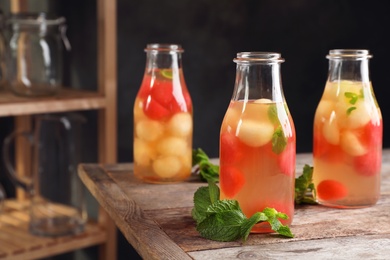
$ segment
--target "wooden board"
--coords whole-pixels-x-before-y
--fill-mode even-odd
[[[390,215],[390,150],[384,150],[382,176],[382,195],[376,206],[360,209],[346,210],[322,207],[318,205],[312,206],[298,206],[295,211],[294,220],[291,226],[292,231],[296,236],[292,239],[284,238],[275,234],[251,234],[245,244],[241,241],[229,242],[217,242],[201,238],[195,229],[195,223],[191,217],[192,201],[193,195],[197,188],[206,184],[200,182],[194,177],[184,183],[160,185],[143,183],[134,177],[131,164],[117,164],[109,165],[83,164],[79,166],[79,174],[82,180],[99,202],[108,212],[127,239],[144,259],[208,259],[267,258],[272,259],[301,257],[326,258],[341,258],[345,256],[356,259],[382,259],[387,257],[390,252],[390,225],[389,221]],[[311,164],[311,154],[302,154],[297,157],[297,174],[301,174],[304,163]]]

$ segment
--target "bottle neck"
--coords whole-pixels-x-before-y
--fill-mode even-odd
[[[155,69],[178,69],[182,67],[181,60],[181,53],[171,52],[165,52],[149,51],[151,52],[147,52],[147,58],[146,69],[150,70]]]
[[[344,80],[353,81],[358,81],[367,83],[370,81],[369,76],[369,59],[358,59],[360,60],[352,59],[329,59],[329,72],[328,81],[332,82],[335,81],[340,81]]]
[[[273,63],[267,63],[243,64],[237,63],[236,73],[235,88],[233,94],[232,100],[238,101],[239,100],[245,100],[243,101],[262,99],[268,99],[274,102],[280,102],[284,101],[280,69],[280,63],[277,62]]]

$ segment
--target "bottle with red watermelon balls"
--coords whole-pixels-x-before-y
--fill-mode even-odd
[[[314,122],[314,132],[313,161],[314,165],[313,180],[316,186],[318,202],[326,206],[340,208],[357,208],[370,206],[376,204],[380,195],[380,178],[382,155],[382,119],[381,112],[375,97],[369,75],[369,60],[371,56],[368,50],[338,49],[329,51],[329,66],[328,77],[323,94],[316,110]]]
[[[134,173],[137,178],[150,183],[169,183],[183,181],[191,175],[192,160],[193,112],[191,98],[185,82],[182,66],[182,56],[183,50],[181,46],[176,44],[148,44],[146,48],[146,67],[142,83],[135,100],[134,107],[134,141],[133,145],[134,161]]]
[[[222,123],[220,134],[220,181],[221,199],[233,199],[238,201],[243,212],[248,218],[267,207],[273,208],[288,215],[289,219],[280,221],[286,225],[291,225],[294,213],[294,191],[296,148],[296,138],[294,124],[283,94],[280,67],[284,60],[279,53],[251,52],[242,52],[233,60],[236,64],[236,80],[233,95]],[[262,233],[273,232],[268,223],[255,224],[251,232]]]

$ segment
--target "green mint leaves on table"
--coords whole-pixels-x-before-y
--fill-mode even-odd
[[[205,152],[200,148],[196,149],[193,149],[192,158],[192,165],[194,168],[194,173],[199,174],[200,177],[202,181],[209,181],[218,182],[219,180],[219,166],[214,164],[210,162],[209,158]]]
[[[288,226],[284,226],[279,220],[279,218],[284,219],[289,218],[286,214],[279,212],[271,208],[266,208],[261,212],[257,212],[248,219],[243,213],[237,200],[220,200],[219,197],[220,193],[219,188],[214,182],[210,181],[208,183],[208,187],[201,187],[194,193],[194,207],[192,211],[192,216],[197,224],[196,228],[202,237],[212,240],[221,241],[233,241],[242,238],[245,242],[252,228],[257,223],[266,221],[270,223],[272,229],[282,235],[290,238],[294,236],[291,232]]]
[[[312,181],[313,173],[313,167],[310,166],[306,164],[303,168],[303,174],[297,178],[296,177],[295,184],[295,203],[298,204],[317,204],[316,199],[316,192],[314,184]]]

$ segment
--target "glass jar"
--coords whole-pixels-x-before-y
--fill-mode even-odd
[[[62,41],[68,50],[71,48],[65,34],[66,29],[65,18],[50,16],[44,13],[35,14],[29,13],[12,15],[6,22],[10,25],[11,33],[11,37],[9,42],[10,56],[7,66],[10,89],[14,94],[25,96],[44,96],[56,94],[62,83],[63,50]]]
[[[380,197],[380,179],[382,152],[382,116],[374,94],[369,76],[369,60],[372,56],[368,50],[357,50],[340,49],[331,50],[327,56],[329,63],[328,77],[322,97],[316,110],[314,122],[314,145],[313,149],[314,163],[313,180],[316,186],[318,202],[326,206],[341,208],[356,208],[374,205]]]
[[[192,162],[192,140],[193,126],[192,103],[184,78],[182,67],[182,57],[183,50],[180,45],[172,44],[148,44],[146,48],[146,66],[142,84],[135,99],[134,110],[134,172],[135,176],[147,182],[156,183],[178,182],[188,178],[191,174]]]
[[[294,192],[296,145],[295,127],[283,94],[280,66],[284,61],[279,53],[257,52],[242,52],[233,60],[236,64],[236,79],[232,98],[222,123],[220,134],[220,179],[221,199],[234,199],[238,201],[242,210],[248,218],[267,207],[275,208],[277,211],[285,213],[289,216],[289,220],[280,220],[283,224],[287,225],[291,224],[294,213]],[[254,226],[251,232],[263,233],[272,231],[268,223],[261,223]]]

